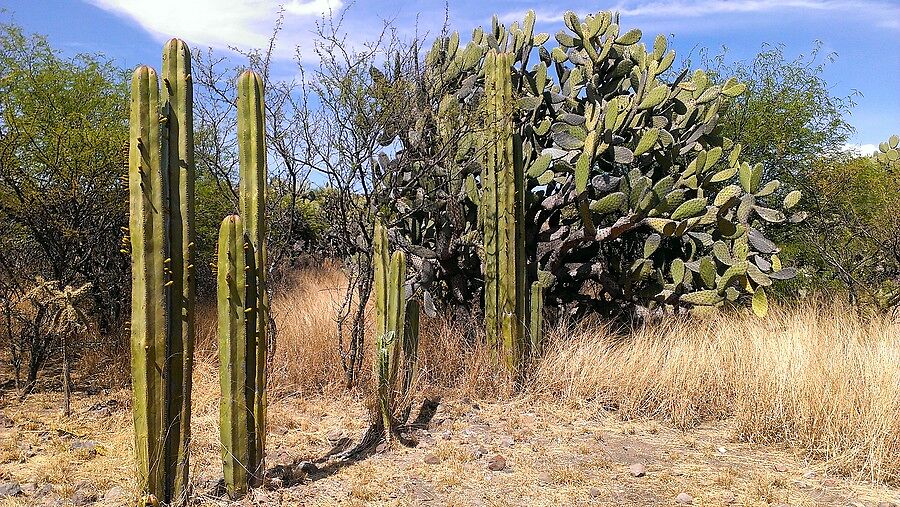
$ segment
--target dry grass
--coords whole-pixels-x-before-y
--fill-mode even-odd
[[[490,425],[493,440],[478,437],[491,451],[529,462],[499,484],[498,498],[517,498],[507,488],[540,491],[526,481],[545,473],[548,484],[558,486],[547,505],[557,504],[596,485],[605,495],[616,493],[626,457],[597,454],[597,443],[615,450],[644,441],[648,457],[665,449],[667,463],[697,463],[723,459],[715,450],[721,445],[729,447],[727,466],[678,465],[679,469],[652,468],[666,499],[678,492],[666,485],[705,482],[710,490],[738,489],[766,502],[785,500],[785,485],[771,473],[774,448],[755,446],[780,443],[811,460],[823,475],[836,471],[860,479],[900,484],[900,322],[882,317],[863,317],[841,304],[821,303],[775,310],[764,320],[741,314],[704,321],[671,319],[621,334],[590,320],[551,331],[545,357],[536,364],[525,389],[516,395],[510,379],[496,373],[492,352],[482,345],[480,322],[455,322],[448,318],[422,319],[420,387],[447,396],[442,408],[464,405],[441,426],[454,434],[453,441],[437,439],[431,451],[441,459],[444,468],[423,466],[416,449],[374,458],[347,469],[308,493],[313,495],[343,484],[355,503],[384,499],[384,488],[406,467],[436,475],[436,493],[449,505],[466,505],[466,495],[478,487],[492,488],[482,463],[473,463],[471,443],[454,439],[471,425]],[[277,294],[272,305],[280,330],[270,376],[269,451],[277,463],[320,455],[329,445],[325,434],[338,428],[353,438],[365,425],[365,394],[372,363],[365,358],[361,389],[346,392],[333,316],[343,294],[344,279],[336,269],[300,272],[290,290]],[[0,464],[20,462],[18,442],[42,434],[34,445],[49,448],[54,428],[93,436],[110,453],[87,461],[67,454],[33,458],[0,472],[64,485],[82,477],[114,475],[123,486],[132,466],[129,412],[121,411],[98,426],[87,408],[97,397],[83,397],[73,420],[47,419],[59,395],[35,396],[30,406],[13,409],[18,428],[0,443]],[[215,480],[219,473],[218,388],[214,310],[201,309],[192,414],[194,476]],[[529,444],[515,450],[495,446],[504,434]],[[129,394],[119,389],[110,394],[127,408]],[[37,400],[48,405],[28,417]],[[713,422],[716,434],[709,434],[707,422]],[[632,499],[630,505],[655,504]],[[409,463],[391,463],[402,455]],[[805,465],[794,459],[793,471]],[[671,428],[690,431],[678,435]]]
[[[556,330],[550,351],[540,363],[532,387],[543,398],[564,399],[571,403],[593,403],[617,409],[624,418],[649,417],[664,419],[681,428],[690,428],[703,421],[729,418],[736,424],[736,436],[743,441],[763,443],[779,442],[807,452],[811,457],[824,459],[837,471],[862,478],[895,483],[900,480],[900,323],[885,317],[861,316],[844,305],[819,303],[778,310],[762,321],[747,313],[700,322],[677,319],[640,328],[626,338],[597,325],[584,325],[568,331]]]
[[[844,304],[820,302],[773,310],[765,320],[744,312],[703,321],[671,319],[640,327],[627,334],[612,332],[607,326],[589,321],[551,331],[546,355],[538,364],[525,392],[539,399],[615,409],[624,419],[654,417],[686,430],[704,421],[730,419],[735,423],[737,438],[750,443],[783,443],[807,453],[812,458],[825,460],[832,469],[858,478],[891,483],[900,483],[900,322],[885,316],[863,316]],[[279,349],[274,360],[273,387],[280,393],[332,392],[343,384],[342,372],[335,344],[334,308],[341,296],[341,276],[333,271],[303,273],[292,291],[281,295],[273,307],[279,322]],[[496,373],[491,354],[482,344],[479,323],[424,318],[421,336],[422,377],[419,384],[458,396],[505,399],[513,393],[509,379]],[[368,358],[363,368],[364,385],[371,367]]]

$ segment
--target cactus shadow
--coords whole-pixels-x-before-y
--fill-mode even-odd
[[[271,489],[294,486],[307,482],[320,480],[333,475],[345,467],[350,466],[382,451],[384,440],[384,433],[382,425],[377,423],[369,426],[356,445],[352,447],[352,439],[345,437],[341,439],[323,456],[314,460],[277,465],[269,469],[266,474],[266,485]],[[396,427],[394,434],[400,444],[409,447],[417,447],[418,441],[410,434],[415,430],[427,428],[437,411],[440,402],[440,398],[425,398],[422,403],[416,416],[413,421]]]

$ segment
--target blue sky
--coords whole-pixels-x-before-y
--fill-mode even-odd
[[[859,145],[875,145],[900,129],[900,0],[614,0],[591,8],[620,10],[622,26],[640,28],[650,41],[656,33],[665,33],[680,56],[696,55],[699,48],[708,48],[714,53],[727,46],[729,59],[750,59],[767,43],[783,43],[788,57],[809,53],[816,41],[821,41],[824,53],[836,52],[837,60],[828,66],[825,75],[835,94],[843,96],[855,91],[861,92],[849,121],[858,129],[852,141]],[[445,3],[441,0],[340,0],[0,0],[0,6],[8,11],[0,19],[11,19],[29,31],[48,35],[52,44],[68,53],[102,52],[122,66],[132,67],[144,62],[158,67],[162,42],[176,35],[199,47],[211,47],[227,51],[227,47],[252,48],[265,46],[280,5],[284,6],[285,25],[276,54],[279,72],[292,73],[295,47],[299,46],[302,59],[312,60],[311,31],[324,12],[345,12],[345,26],[353,39],[361,42],[378,34],[384,19],[394,20],[408,33],[438,33],[445,19]],[[492,13],[511,23],[529,9],[536,10],[539,30],[555,33],[561,25],[561,14],[569,9],[585,15],[584,2],[516,0],[454,0],[448,6],[451,26],[467,35],[475,26],[489,24]]]

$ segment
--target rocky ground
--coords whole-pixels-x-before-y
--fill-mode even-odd
[[[708,506],[881,506],[900,505],[900,491],[830,474],[828,465],[811,461],[784,448],[735,442],[727,421],[683,433],[656,421],[622,421],[613,414],[590,407],[564,407],[533,400],[493,401],[444,398],[427,427],[409,434],[418,442],[414,447],[395,444],[353,463],[302,469],[300,465],[360,436],[366,424],[364,401],[345,394],[302,399],[283,396],[270,407],[269,465],[297,471],[294,476],[282,477],[281,488],[258,491],[237,505],[344,505],[527,506],[586,505],[623,506],[689,505]],[[119,506],[130,504],[132,446],[128,395],[127,391],[77,393],[72,417],[62,418],[58,395],[34,395],[21,404],[8,399],[0,414],[0,506],[84,505]],[[220,479],[216,425],[217,400],[210,394],[195,399],[193,475],[197,505],[230,505],[215,490]]]

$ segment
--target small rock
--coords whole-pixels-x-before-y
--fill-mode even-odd
[[[53,486],[50,484],[43,484],[34,491],[32,496],[39,498],[48,496],[55,493]]]
[[[632,463],[629,468],[630,474],[634,477],[644,477],[646,474],[646,468],[644,464],[640,463]]]
[[[549,473],[545,471],[541,471],[538,475],[538,482],[542,484],[548,484],[552,482],[552,478],[550,474]]]
[[[685,492],[681,492],[683,493],[678,494],[676,498],[676,503],[683,505],[693,505],[693,497]]]
[[[838,480],[834,478],[828,478],[824,480],[823,479],[822,484],[827,487],[833,487],[838,485]]]
[[[814,471],[808,471],[804,473],[803,476],[806,479],[812,479],[816,477],[816,472]]]
[[[87,490],[83,489],[77,489],[73,495],[70,500],[76,506],[85,506],[94,503],[97,499],[97,495],[92,491]]]
[[[478,446],[473,452],[473,456],[474,456],[476,460],[481,458],[487,454],[487,450],[482,446]]]
[[[510,448],[514,446],[515,442],[515,441],[512,437],[508,436],[505,436],[500,439],[499,444],[504,447]]]
[[[20,462],[24,462],[28,459],[37,455],[39,450],[37,449],[29,443],[25,442],[21,442],[17,445],[19,452]]]
[[[883,501],[878,503],[877,507],[897,507],[897,503],[887,501]]]
[[[90,440],[73,440],[70,444],[70,450],[75,451],[82,451],[92,456],[97,454],[98,444],[96,441]]]
[[[427,464],[438,464],[441,462],[440,458],[433,454],[429,454],[425,456],[424,461]]]
[[[124,504],[129,497],[128,493],[125,489],[120,486],[115,486],[111,488],[103,495],[103,499],[105,502],[112,503],[120,501]]]
[[[23,491],[18,483],[12,482],[8,482],[4,483],[0,483],[0,498],[14,497],[22,495]]]
[[[723,504],[730,504],[734,503],[737,499],[735,494],[733,492],[729,491],[725,491],[721,496],[720,498]]]
[[[451,440],[452,436],[451,432],[449,431],[444,431],[441,435],[441,437],[445,440]]]
[[[424,485],[420,484],[416,484],[413,488],[412,492],[414,497],[418,500],[427,502],[432,501],[436,498],[435,492],[433,486],[426,484]]]
[[[789,469],[786,465],[782,464],[778,463],[780,464],[775,464],[773,467],[776,472],[785,472]]]
[[[506,469],[507,465],[506,460],[503,456],[498,454],[491,458],[488,465],[488,469],[492,471],[501,471]]]
[[[723,447],[720,447],[716,450],[721,454],[725,454],[727,453],[727,449]]]
[[[338,429],[334,429],[329,431],[326,437],[330,442],[337,442],[341,440],[344,436],[343,430]]]
[[[598,488],[594,487],[591,487],[588,493],[591,498],[596,498],[600,496],[602,491]]]

